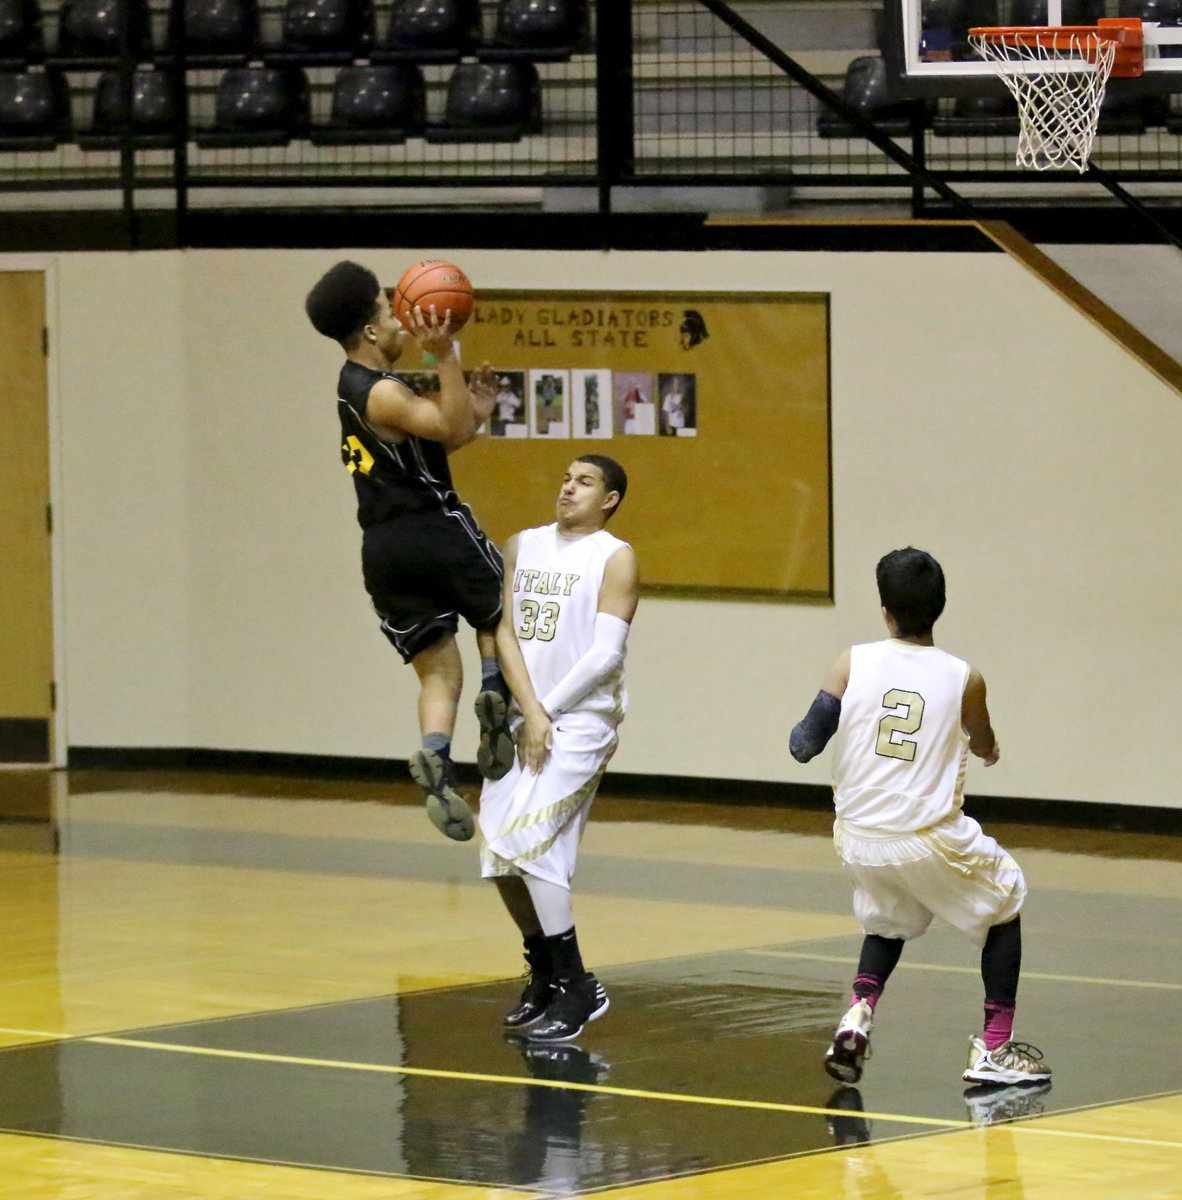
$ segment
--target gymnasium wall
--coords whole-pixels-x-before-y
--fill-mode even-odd
[[[1182,708],[1178,534],[1181,524],[1182,400],[1020,266],[999,254],[787,253],[545,253],[450,251],[485,288],[559,287],[789,290],[831,294],[835,604],[644,599],[628,654],[632,707],[614,767],[622,772],[825,783],[829,755],[801,768],[787,756],[787,732],[814,696],[822,670],[845,643],[882,635],[872,568],[883,551],[911,543],[933,551],[949,575],[949,603],[937,640],[984,671],[1003,755],[997,767],[971,767],[968,789],[975,794],[1181,807],[1182,748],[1174,715]],[[69,746],[177,746],[404,758],[416,743],[413,676],[384,644],[361,588],[351,486],[338,461],[334,390],[339,351],[307,326],[301,299],[320,272],[345,254],[370,262],[387,278],[425,252],[249,251],[64,255],[52,262],[50,299],[58,509],[59,647],[64,733]],[[636,523],[663,480],[635,478],[625,509]],[[472,759],[476,727],[464,705],[456,757]],[[555,485],[567,457],[554,446]]]

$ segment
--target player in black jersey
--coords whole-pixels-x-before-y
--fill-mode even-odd
[[[488,362],[475,369],[466,383],[445,314],[414,309],[403,326],[373,272],[359,264],[343,260],[327,272],[308,294],[305,309],[316,331],[339,342],[347,355],[338,382],[343,462],[354,480],[362,535],[363,578],[388,640],[417,673],[420,685],[418,712],[423,746],[410,757],[410,773],[424,790],[430,820],[449,837],[467,841],[474,833],[473,813],[456,790],[450,752],[463,669],[455,638],[461,614],[475,629],[482,660],[482,687],[476,703],[482,738],[477,761],[485,778],[500,779],[513,763],[514,748],[507,729],[507,691],[496,660],[495,633],[501,610],[503,562],[453,488],[447,456],[472,440],[492,411],[497,381]],[[439,394],[420,397],[391,372],[409,337],[437,361]]]

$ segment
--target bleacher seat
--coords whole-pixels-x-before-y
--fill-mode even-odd
[[[41,16],[37,0],[0,0],[0,69],[19,69],[41,60],[44,53],[44,43]]]
[[[460,63],[453,70],[448,82],[444,121],[426,126],[425,135],[427,142],[513,142],[528,134],[539,133],[542,128],[541,87],[535,63],[520,62]]]
[[[1165,26],[1176,27],[1182,24],[1182,0],[1122,0],[1120,11],[1122,16],[1138,17],[1147,22],[1155,22]]]
[[[152,52],[150,17],[147,0],[63,0],[60,11],[57,46],[49,61],[81,68],[113,65],[126,51],[138,62],[150,57]]]
[[[921,0],[921,57],[927,60],[942,60],[961,61],[977,57],[968,42],[968,29],[978,26],[995,26],[999,24],[999,0]]]
[[[1019,132],[1019,121],[1016,102],[1010,94],[1001,95],[989,94],[956,97],[951,103],[951,112],[946,114],[938,110],[932,120],[931,128],[934,134],[942,136],[993,136],[1016,137]]]
[[[225,71],[218,84],[215,97],[215,116],[213,128],[195,131],[194,139],[198,147],[206,148],[280,146],[307,134],[309,123],[308,79],[302,69],[292,66],[253,66],[244,68],[234,67]]]
[[[0,73],[0,151],[50,151],[70,137],[70,101],[68,84],[63,74],[54,68]]]
[[[931,123],[931,107],[923,101],[894,99],[889,92],[885,61],[878,55],[866,55],[854,58],[848,65],[843,83],[842,96],[847,103],[872,121],[880,131],[894,137],[907,136],[916,121],[922,129]],[[817,133],[824,138],[848,138],[865,136],[861,130],[831,110],[825,109],[817,118]]]
[[[1139,95],[1128,95],[1109,86],[1101,103],[1097,131],[1098,135],[1139,135],[1145,132],[1147,124],[1144,97]]]
[[[316,145],[403,144],[407,137],[421,133],[425,118],[425,86],[421,67],[410,63],[350,65],[341,69],[334,80],[330,119],[328,125],[311,128],[310,139]]]
[[[148,69],[139,69],[131,76],[130,125],[131,144],[138,149],[170,148],[174,143],[177,117],[171,78],[164,72]],[[124,143],[125,114],[129,110],[124,101],[124,78],[119,70],[104,72],[95,87],[91,129],[77,133],[76,140],[83,149],[94,150],[120,149]]]
[[[258,0],[181,0],[175,11],[181,20],[174,22],[170,35],[174,48],[178,43],[188,66],[230,66],[242,64],[258,55],[260,43],[260,22]]]
[[[266,50],[267,61],[301,63],[306,65],[348,63],[357,58],[367,56],[373,40],[373,9],[370,0],[286,0],[283,12],[281,40],[279,47]]]
[[[381,63],[398,61],[435,62],[455,62],[465,55],[474,53],[482,37],[481,9],[479,0],[394,0],[385,33],[370,55],[372,62]]]
[[[1095,25],[1099,18],[1105,16],[1105,0],[1062,0],[1062,25]],[[1017,26],[1043,25],[1048,23],[1048,0],[1011,0],[1009,24]]]
[[[1154,22],[1163,26],[1175,28],[1182,26],[1182,0],[1141,0],[1134,11],[1128,15],[1139,17],[1146,22]],[[1165,45],[1158,48],[1160,57],[1182,57],[1182,46],[1174,45]]]
[[[588,14],[586,0],[500,0],[497,10],[495,28],[491,41],[477,50],[477,57],[484,61],[508,61],[519,59],[538,61],[566,61],[585,43],[587,36]]]

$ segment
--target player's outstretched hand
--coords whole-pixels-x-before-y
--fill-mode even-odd
[[[433,304],[426,309],[416,306],[403,317],[402,321],[408,332],[418,343],[423,351],[430,354],[438,360],[453,354],[453,336],[449,328],[450,308],[442,313],[438,312]]]
[[[543,710],[526,716],[517,732],[517,745],[519,758],[524,768],[534,774],[539,774],[548,759],[553,742],[552,724]]]

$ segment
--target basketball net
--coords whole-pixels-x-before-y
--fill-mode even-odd
[[[981,57],[991,63],[1017,102],[1020,122],[1016,165],[1037,171],[1074,167],[1082,174],[1087,169],[1105,90],[1116,56],[1116,41],[1088,29],[1068,34],[1061,33],[1045,44],[1035,36],[1025,37],[1015,30],[1020,36],[997,36],[985,30],[970,32],[969,42]]]

